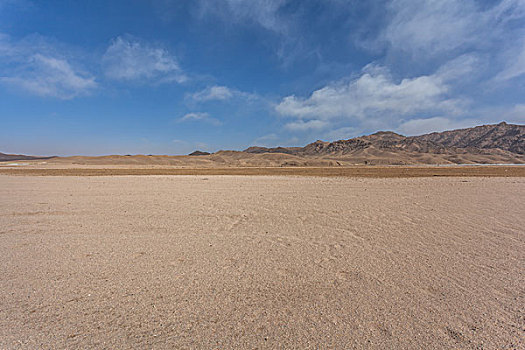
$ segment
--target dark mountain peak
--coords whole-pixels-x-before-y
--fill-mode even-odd
[[[199,156],[210,155],[211,153],[203,151],[197,150],[189,154],[189,156]]]

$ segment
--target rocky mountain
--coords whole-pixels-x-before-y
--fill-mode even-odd
[[[406,165],[429,164],[525,164],[525,125],[516,125],[502,123],[495,125],[487,125],[464,129],[408,137],[389,131],[382,131],[369,135],[343,140],[328,142],[318,140],[303,147],[280,147],[270,148],[254,146],[242,151],[220,151],[210,154],[198,150],[187,156],[165,156],[153,155],[82,157],[55,157],[45,162],[47,167],[53,164],[61,166],[103,166],[110,165],[114,166],[195,167],[274,167],[307,166],[311,167],[369,165]],[[0,161],[43,159],[38,157],[0,154]]]
[[[392,132],[387,131],[378,132],[371,135],[363,136],[345,140],[326,142],[319,140],[304,147],[278,147],[274,148],[256,147],[251,147],[243,151],[249,153],[282,153],[300,156],[341,156],[361,153],[366,150],[380,152],[407,152],[437,154],[463,154],[467,153],[484,154],[492,150],[496,153],[502,151],[521,155],[525,154],[525,126],[508,124],[504,122],[496,125],[485,125],[472,128],[433,133],[419,136],[408,137]]]
[[[508,151],[519,154],[525,154],[525,125],[515,125],[502,122],[496,125],[484,125],[471,128],[441,132],[437,132],[415,137],[419,140],[429,141],[447,147],[468,148],[491,149],[499,149]]]

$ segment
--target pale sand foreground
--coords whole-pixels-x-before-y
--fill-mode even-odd
[[[525,348],[525,178],[424,178],[402,179],[212,176],[42,177],[0,175],[0,349],[121,348],[395,348],[432,349],[455,348],[514,349]]]

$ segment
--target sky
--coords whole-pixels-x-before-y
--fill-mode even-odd
[[[328,141],[350,138],[383,130],[412,135],[504,121],[525,124],[525,0],[369,0],[162,0],[62,1],[0,0],[0,152],[41,155],[186,154],[197,149],[213,152],[222,149],[243,149],[249,146],[301,146],[319,139]]]

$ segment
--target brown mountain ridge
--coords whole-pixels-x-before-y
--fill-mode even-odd
[[[318,140],[303,147],[281,147],[269,148],[254,146],[243,151],[256,154],[273,153],[279,153],[308,158],[319,158],[343,160],[353,160],[358,163],[373,164],[404,164],[433,163],[437,164],[450,163],[523,163],[525,158],[525,126],[509,124],[503,122],[495,125],[486,125],[469,128],[408,137],[389,131],[382,131],[369,135],[343,140],[328,142]]]
[[[150,155],[85,157],[81,156],[69,157],[55,157],[48,160],[46,166],[60,165],[77,166],[89,165],[100,166],[163,167],[167,166],[180,167],[272,167],[305,166],[316,167],[327,166],[378,165],[456,164],[525,164],[525,126],[502,123],[408,137],[389,131],[382,131],[369,135],[343,140],[328,142],[318,140],[303,147],[276,147],[272,148],[253,146],[241,151],[220,151],[210,154],[200,151],[196,151],[187,156],[166,156]],[[13,160],[35,159],[35,157],[7,155],[0,154],[0,161]]]
[[[497,149],[518,154],[525,154],[525,125],[514,125],[503,122],[495,125],[484,125],[471,128],[432,133],[418,136],[407,137],[390,131],[381,131],[370,135],[330,142],[325,142],[319,140],[304,147],[283,147],[269,148],[254,146],[243,151],[250,153],[281,153],[311,156],[322,154],[328,155],[347,154],[369,148],[385,149],[396,151],[402,150],[423,153],[442,153],[448,151],[459,151],[459,149],[465,149],[476,152],[483,150]]]

